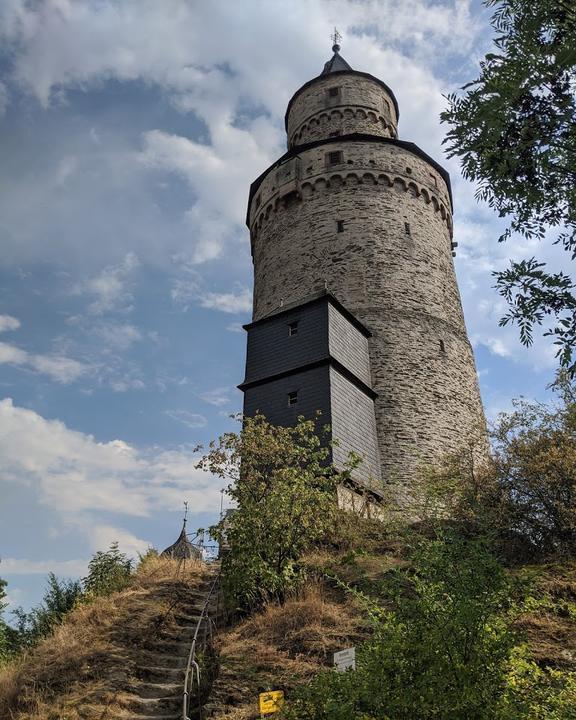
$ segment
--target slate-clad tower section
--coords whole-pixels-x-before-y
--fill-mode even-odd
[[[285,116],[289,150],[251,185],[247,222],[251,232],[254,278],[253,327],[327,290],[343,308],[371,334],[367,339],[370,377],[367,385],[373,393],[377,443],[370,457],[378,457],[382,481],[395,486],[401,497],[423,463],[433,463],[446,453],[458,450],[484,422],[472,350],[468,339],[453,264],[451,189],[448,173],[415,144],[397,139],[398,105],[391,90],[375,76],[352,70],[335,49],[321,75],[302,86],[291,99]],[[320,395],[311,403],[328,408],[342,389],[334,382],[327,391],[319,379],[311,384]],[[353,447],[357,440],[350,435],[353,421],[332,430],[344,434],[345,446]],[[284,351],[272,337],[267,352],[283,363]],[[246,380],[261,360],[250,348],[250,336]],[[258,406],[272,403],[277,389],[269,384],[270,395],[262,394]],[[254,410],[253,398],[247,392],[245,410]],[[357,409],[351,403],[348,414],[352,419]],[[289,376],[291,360],[283,369]],[[293,366],[305,365],[302,357]],[[305,402],[306,392],[297,401]]]

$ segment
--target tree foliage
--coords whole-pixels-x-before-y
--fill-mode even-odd
[[[474,466],[470,457],[464,454],[448,458],[444,466],[424,479],[422,488],[425,501],[424,516],[430,519],[449,516],[469,527],[471,531],[490,536],[501,554],[516,561],[549,556],[569,556],[576,553],[576,401],[574,384],[563,375],[555,385],[559,398],[547,404],[515,400],[513,412],[501,414],[492,431],[493,462],[479,469]]]
[[[495,51],[487,54],[480,64],[480,77],[463,87],[464,95],[449,95],[449,106],[440,118],[451,126],[445,141],[449,157],[460,157],[464,176],[478,183],[477,197],[487,201],[499,216],[510,218],[510,224],[500,240],[505,240],[514,232],[528,238],[544,239],[551,228],[557,231],[556,242],[566,250],[572,261],[576,255],[576,12],[572,0],[483,0],[486,6],[493,9],[492,25],[495,31]],[[554,320],[545,334],[553,337],[561,364],[574,372],[576,368],[572,351],[576,338],[576,306],[575,285],[569,273],[549,271],[544,263],[534,257],[511,263],[509,268],[495,273],[497,287],[510,305],[500,324],[518,323],[522,343],[531,345],[534,326],[542,324],[547,316]]]
[[[51,633],[55,626],[60,623],[68,612],[74,608],[81,596],[81,584],[74,580],[64,580],[57,578],[54,573],[49,573],[47,580],[47,587],[40,605],[26,612],[20,607],[13,611],[17,622],[17,638],[18,649],[32,646],[43,637]]]
[[[123,589],[128,583],[132,570],[133,562],[128,556],[120,551],[117,542],[113,542],[107,551],[98,551],[89,562],[88,574],[82,581],[82,585],[85,595],[106,595]]]
[[[0,578],[0,663],[9,656],[9,641],[8,637],[9,629],[3,616],[3,613],[8,604],[6,591],[7,583],[4,579]]]
[[[316,421],[300,418],[294,427],[280,427],[272,425],[261,416],[244,418],[240,433],[227,433],[214,442],[198,466],[230,482],[226,492],[237,508],[212,529],[211,533],[227,551],[224,556],[223,575],[228,597],[238,607],[247,609],[271,598],[280,600],[297,584],[302,572],[299,562],[301,555],[323,539],[334,526],[336,508],[335,495],[337,483],[349,477],[347,473],[337,473],[329,463],[329,449],[323,445],[316,431]]]
[[[542,670],[530,660],[512,628],[511,621],[522,608],[525,590],[520,584],[512,583],[483,540],[470,540],[452,533],[418,544],[411,558],[410,568],[394,571],[382,588],[378,603],[369,602],[374,634],[357,652],[357,670],[348,673],[325,672],[318,675],[309,686],[301,689],[283,715],[291,720],[471,720],[567,719],[575,717],[576,683],[573,674]]]

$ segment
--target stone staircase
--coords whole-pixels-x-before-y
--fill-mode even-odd
[[[219,569],[218,564],[208,566],[202,583],[196,588],[177,600],[172,615],[173,621],[169,628],[162,628],[155,634],[140,641],[137,661],[131,672],[132,679],[124,686],[123,705],[129,714],[122,716],[128,720],[181,720],[184,677],[191,642],[212,583]],[[198,704],[202,697],[192,697],[190,716],[193,720],[200,717]],[[205,685],[209,678],[209,668],[201,668],[201,679],[204,685],[200,692],[206,689]],[[217,598],[214,597],[209,608],[215,613]],[[199,690],[195,684],[194,689]]]

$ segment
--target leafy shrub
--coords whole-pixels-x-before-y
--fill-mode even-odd
[[[20,649],[34,645],[37,641],[51,632],[56,625],[60,623],[66,614],[73,609],[81,597],[82,591],[80,582],[71,580],[62,580],[56,577],[54,573],[49,573],[47,580],[48,585],[40,605],[26,612],[20,607],[13,611],[17,621],[17,643]]]
[[[337,484],[348,477],[348,472],[338,473],[329,465],[329,448],[323,447],[317,434],[315,421],[300,418],[294,427],[278,427],[270,424],[261,416],[244,418],[241,433],[225,433],[210,449],[198,466],[230,481],[227,492],[237,508],[209,531],[227,550],[223,562],[224,587],[229,600],[239,608],[247,609],[272,598],[282,601],[287,592],[295,588],[302,577],[302,568],[299,563],[301,555],[325,538],[334,525],[336,507],[335,496]]]
[[[471,455],[464,453],[447,459],[442,468],[431,473],[422,481],[422,518],[433,520],[449,517],[467,527],[470,531],[491,536],[500,553],[515,561],[558,555],[573,555],[576,551],[576,406],[573,386],[563,380],[557,386],[561,396],[560,403],[543,404],[519,400],[514,402],[514,412],[500,415],[492,433],[493,461],[479,470],[473,466]]]
[[[379,604],[367,601],[374,628],[372,639],[359,649],[356,671],[347,673],[325,672],[317,676],[308,687],[301,689],[283,716],[294,720],[498,720],[553,718],[565,720],[575,717],[576,683],[573,674],[541,670],[528,657],[511,627],[511,620],[520,609],[524,589],[513,584],[482,541],[458,538],[454,533],[442,538],[421,543],[413,553],[411,569],[394,571],[383,586]]]
[[[125,554],[119,551],[118,542],[113,542],[107,551],[98,551],[89,562],[88,569],[88,574],[82,581],[83,590],[88,595],[106,595],[123,589],[127,585],[132,571],[133,561]]]

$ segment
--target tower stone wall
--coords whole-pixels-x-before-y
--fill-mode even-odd
[[[389,89],[371,76],[349,70],[325,74],[304,86],[292,99],[286,115],[290,150],[253,183],[248,212],[254,267],[254,320],[259,320],[324,289],[333,294],[372,334],[368,341],[379,456],[383,480],[404,496],[422,464],[436,463],[445,453],[457,451],[484,423],[473,354],[468,340],[453,263],[452,206],[448,173],[416,146],[396,139],[397,104]],[[341,435],[353,432],[343,416],[339,417]],[[354,403],[350,404],[350,418],[354,418]],[[339,99],[338,107],[325,105]]]
[[[371,76],[358,73],[353,75],[344,72],[331,74],[310,83],[301,88],[291,101],[286,114],[286,125],[289,147],[333,136],[360,132],[386,137],[396,137],[398,116],[397,106],[391,93],[384,84]]]

